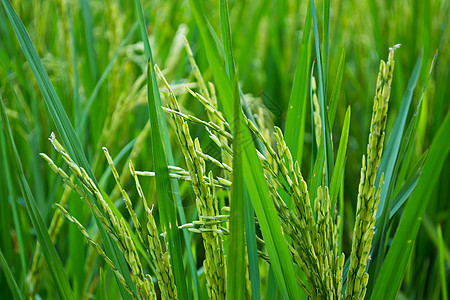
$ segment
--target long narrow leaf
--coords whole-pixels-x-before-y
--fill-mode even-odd
[[[417,60],[406,91],[402,100],[402,104],[391,134],[385,148],[384,153],[381,159],[376,181],[379,182],[380,177],[384,172],[384,183],[380,195],[380,200],[376,217],[379,218],[383,212],[386,201],[387,191],[389,190],[389,186],[391,182],[392,174],[399,150],[408,113],[414,90],[417,83],[421,68],[422,60],[422,55]],[[376,182],[375,186],[379,186]]]
[[[292,262],[288,248],[281,231],[280,223],[266,183],[262,169],[254,147],[246,146],[242,155],[244,155],[243,160],[245,184],[248,189],[260,225],[277,282],[283,296],[290,299],[298,298],[299,292],[295,274]],[[226,116],[228,120],[232,120],[233,116],[232,103],[228,100],[232,98],[232,93],[231,84],[224,70],[224,67],[213,39],[208,30],[206,18],[201,9],[201,4],[199,0],[190,0],[191,9],[200,32],[207,56],[219,93],[219,97]],[[243,124],[242,136],[244,141],[251,141],[250,133]]]
[[[228,0],[220,0],[220,22],[221,26],[222,40],[224,48],[225,56],[225,69],[229,78],[230,78],[230,82],[234,82],[235,70],[235,64],[234,60],[232,44],[230,22],[229,17]]]
[[[333,169],[333,155],[331,143],[331,138],[329,125],[328,118],[329,117],[325,118],[325,102],[324,100],[326,96],[325,94],[324,80],[325,80],[322,74],[322,70],[321,56],[319,44],[319,39],[317,19],[316,15],[315,8],[314,0],[311,0],[311,5],[314,33],[316,53],[317,67],[319,77],[318,84],[319,88],[318,90],[320,111],[321,117],[323,123],[322,130],[322,141],[324,148],[325,175],[326,186],[329,186],[329,182],[331,181],[331,173]]]
[[[252,299],[257,300],[261,299],[260,290],[260,284],[259,261],[256,239],[255,220],[254,215],[254,211],[248,191],[249,190],[245,190],[245,226],[247,251],[248,255],[249,263],[249,272],[251,284],[252,292]]]
[[[329,56],[329,51],[330,29],[330,0],[325,0],[323,6],[323,41],[322,45],[323,61],[324,86],[324,90],[325,94],[326,95],[328,84],[328,78]]]
[[[1,152],[2,158],[4,162],[3,164],[4,172],[3,174],[6,181],[7,189],[11,203],[11,206],[14,226],[17,237],[17,239],[20,249],[25,249],[25,245],[23,237],[23,231],[20,219],[16,194],[16,189],[13,184],[12,179],[14,177],[10,167],[10,162],[7,157],[7,145],[4,131],[0,131],[0,142]],[[23,272],[21,273],[24,274],[28,270],[27,265],[27,259],[25,251],[20,251],[20,261]]]
[[[95,177],[83,151],[81,144],[69,119],[44,68],[40,59],[25,28],[8,0],[2,0],[3,5],[17,37],[25,56],[39,87],[51,116],[70,156],[73,157],[74,161],[85,169],[89,176],[96,182]],[[107,234],[100,222],[96,219],[97,224],[108,255],[116,265],[126,280],[127,284],[135,290],[135,288],[130,276],[123,254],[119,250],[117,246]],[[130,299],[128,292],[118,283],[123,298]],[[92,199],[95,204],[96,199]]]
[[[184,212],[181,206],[181,200],[179,196],[178,183],[176,180],[171,180],[169,176],[168,164],[174,165],[173,159],[166,122],[163,113],[161,105],[160,93],[158,88],[156,75],[154,71],[154,65],[151,47],[148,38],[141,4],[141,0],[134,0],[135,6],[138,15],[141,35],[144,45],[145,53],[148,58],[148,64],[147,68],[148,76],[147,80],[148,88],[148,104],[149,118],[151,126],[151,143],[153,151],[153,161],[155,169],[157,192],[161,223],[164,231],[167,235],[167,240],[169,244],[169,253],[178,296],[181,299],[188,299],[189,295],[187,291],[187,287],[182,258],[181,240],[179,235],[177,221],[177,206],[181,221],[185,222]],[[194,286],[198,296],[198,280],[194,265],[193,257],[189,246],[187,246],[188,255],[191,273],[194,280]],[[187,233],[184,233],[185,243],[190,246],[190,239]]]
[[[439,179],[439,175],[450,149],[448,138],[448,133],[450,130],[450,113],[447,113],[446,117],[431,146],[429,154],[424,166],[423,171],[416,188],[406,206],[398,228],[388,253],[382,267],[375,285],[371,299],[395,299],[401,284],[405,268],[424,214],[434,188]]]
[[[293,157],[299,164],[301,166],[303,151],[306,114],[306,108],[308,89],[308,85],[310,65],[311,40],[310,36],[311,30],[311,5],[308,3],[306,16],[302,39],[298,56],[297,65],[295,71],[293,84],[290,96],[285,125],[285,137],[286,143]]]
[[[12,294],[15,300],[19,300],[23,299],[22,295],[18,286],[11,271],[1,250],[0,251],[0,263],[1,269],[3,269],[7,282],[10,288]]]
[[[397,212],[400,208],[406,201],[409,197],[416,186],[419,178],[419,174],[417,174],[410,180],[412,181],[408,182],[400,192],[396,198],[392,201],[389,212],[389,218],[391,219]]]
[[[225,55],[225,66],[227,74],[231,82],[234,82],[233,107],[233,137],[234,135],[233,145],[234,153],[239,154],[233,156],[233,164],[230,219],[230,235],[228,249],[227,274],[234,274],[227,278],[227,288],[226,299],[241,299],[245,297],[245,276],[246,272],[245,263],[245,235],[243,230],[245,227],[245,195],[245,190],[242,161],[243,142],[241,133],[242,129],[242,117],[238,78],[235,73],[235,64],[234,60],[229,15],[228,0],[220,0],[220,19],[222,38]]]
[[[161,221],[167,233],[169,246],[169,251],[171,251],[171,257],[175,278],[184,272],[183,264],[181,260],[181,254],[177,256],[177,250],[181,251],[180,239],[177,231],[178,227],[176,223],[175,206],[175,202],[170,191],[172,191],[171,183],[167,161],[166,154],[162,140],[160,129],[160,124],[161,120],[157,113],[158,107],[156,106],[155,93],[159,93],[157,86],[154,85],[155,74],[150,59],[148,65],[148,101],[149,117],[151,125],[151,139],[153,154],[153,161],[155,169],[156,189],[157,189],[158,201],[161,213]],[[181,299],[187,299],[187,295],[186,282],[183,275],[177,280],[177,292],[179,289]],[[184,282],[184,291],[183,289]]]
[[[446,281],[445,269],[444,254],[445,249],[444,248],[444,242],[442,234],[442,231],[440,226],[439,225],[437,229],[438,235],[439,245],[438,250],[439,248],[439,254],[438,258],[439,264],[439,273],[441,281],[442,298],[443,300],[447,300],[448,298],[448,294],[447,289],[448,287]]]
[[[227,299],[243,299],[245,296],[245,275],[246,271],[245,264],[245,240],[243,228],[245,228],[244,209],[244,179],[242,161],[242,157],[243,143],[241,131],[242,120],[238,84],[237,79],[234,82],[234,115],[235,125],[233,129],[233,149],[236,154],[233,158],[232,188],[231,195],[230,225],[229,229],[230,233],[227,266],[227,274],[230,274],[227,279]]]
[[[332,130],[334,123],[337,107],[342,81],[343,74],[345,66],[345,64],[346,48],[344,47],[342,51],[341,56],[339,61],[338,70],[336,75],[335,84],[334,84],[331,96],[328,107],[328,118],[329,122],[330,130]]]
[[[11,181],[11,178],[6,177],[10,175],[8,171],[8,174],[6,174],[0,178],[0,192],[2,199],[0,199],[0,239],[0,245],[3,249],[6,261],[10,264],[12,263],[13,253],[12,243],[10,233],[10,228],[11,220],[10,218],[11,214],[8,201],[9,200],[6,180]],[[3,135],[3,130],[0,133],[0,141],[2,165],[4,164],[7,165],[8,163],[4,138]],[[15,201],[15,198],[10,200]]]
[[[342,131],[338,150],[336,159],[336,163],[331,180],[330,191],[331,207],[333,208],[335,205],[341,183],[341,177],[344,166],[345,159],[348,140],[349,129],[351,114],[351,106],[348,107],[345,117]]]
[[[61,298],[66,299],[74,299],[72,290],[60,259],[52,242],[47,229],[43,221],[25,176],[19,156],[12,134],[3,100],[0,96],[1,108],[1,114],[2,124],[5,131],[10,150],[14,155],[14,164],[16,173],[28,213],[34,228],[35,228],[39,243],[55,284],[57,291]]]

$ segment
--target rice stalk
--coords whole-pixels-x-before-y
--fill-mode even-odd
[[[47,162],[52,170],[62,177],[64,181],[68,185],[79,194],[81,198],[88,206],[98,218],[110,236],[116,241],[119,248],[123,254],[127,263],[134,275],[133,280],[136,284],[137,290],[141,298],[148,299],[156,299],[153,283],[150,276],[144,274],[142,266],[127,224],[123,218],[118,219],[104,199],[101,193],[96,185],[83,168],[78,166],[70,157],[59,142],[56,139],[53,133],[50,140],[57,151],[61,154],[73,173],[81,183],[84,189],[82,189],[73,183],[65,172],[54,164],[53,161],[44,154],[40,154]],[[85,190],[97,199],[100,208],[93,204],[87,194],[83,191]]]
[[[202,220],[203,216],[213,217],[219,214],[217,200],[215,196],[215,189],[214,184],[210,185],[206,184],[204,179],[205,169],[205,161],[196,152],[202,152],[198,139],[192,140],[187,123],[179,115],[174,115],[175,128],[192,182],[192,186],[196,197],[196,203],[199,215],[199,219]],[[208,296],[212,299],[225,299],[226,293],[226,267],[224,254],[222,236],[221,238],[222,230],[216,225],[204,225],[199,229],[191,228],[191,231],[198,232],[202,234],[206,257],[204,264],[207,282]],[[179,107],[174,94],[159,68],[155,64],[155,71],[169,91],[168,96],[169,107],[175,111],[179,111]],[[212,172],[208,172],[209,183],[213,183],[213,177]]]
[[[230,130],[230,127],[220,111],[218,110],[216,93],[214,84],[208,81],[208,88],[196,63],[194,56],[186,38],[184,41],[187,54],[188,54],[189,61],[193,70],[193,73],[199,85],[200,93],[196,93],[189,89],[188,90],[191,95],[204,105],[209,119],[209,123],[215,124],[221,132],[225,132]],[[225,152],[221,149],[221,154],[222,160],[226,165],[231,165],[232,160],[231,155]],[[220,138],[222,143],[227,144],[230,137],[223,135]],[[228,179],[230,177],[225,177]]]
[[[170,173],[169,174],[170,178],[172,178],[189,182],[193,181],[189,172],[181,168],[177,167],[169,166]],[[219,177],[214,178],[210,181],[209,177],[204,176],[203,178],[206,185],[211,186],[213,185],[222,189],[227,190],[231,190],[231,182],[223,178]],[[155,176],[155,172],[143,171],[136,171],[136,175],[140,176],[153,177]],[[198,156],[202,157],[201,155]]]
[[[346,299],[363,299],[365,295],[368,278],[368,273],[366,273],[366,268],[371,248],[376,214],[383,177],[380,180],[380,185],[375,195],[375,180],[383,150],[387,113],[394,67],[394,52],[397,46],[390,48],[387,64],[382,60],[380,63],[380,68],[377,80],[376,93],[374,100],[367,152],[367,157],[363,155],[359,187],[358,191],[356,217],[353,234],[351,255],[350,256],[350,266],[347,277]]]
[[[148,207],[147,201],[143,192],[133,165],[131,160],[129,165],[130,173],[133,176],[139,196],[144,204],[147,220],[147,239],[149,251],[154,261],[156,268],[156,273],[161,293],[162,299],[177,299],[177,291],[169,258],[169,254],[167,251],[168,245],[165,241],[165,247],[166,251],[164,251],[160,241],[158,231],[155,220],[152,213],[153,210]]]

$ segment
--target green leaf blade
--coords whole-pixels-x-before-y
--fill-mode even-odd
[[[250,146],[245,147],[243,154],[244,177],[246,186],[249,192],[261,229],[278,284],[282,294],[286,298],[295,299],[299,297],[299,291],[291,257],[285,240],[281,230],[281,226],[264,177],[263,171],[258,158],[253,141]],[[224,70],[223,64],[220,58],[218,50],[207,26],[208,22],[201,8],[201,4],[199,0],[190,0],[191,9],[199,29],[204,44],[208,59],[217,87],[219,93],[219,97],[226,116],[228,120],[232,120],[233,116],[232,103],[228,100],[232,98],[232,93],[231,84]],[[248,141],[252,140],[249,132],[243,123],[243,140]]]
[[[374,288],[371,298],[375,300],[382,299],[394,299],[398,293],[408,259],[410,254],[425,211],[434,187],[438,181],[439,176],[436,175],[441,171],[450,148],[448,141],[448,133],[450,130],[450,113],[448,113],[430,148],[430,152],[423,168],[422,174],[412,195],[406,206],[401,220],[388,253],[380,271],[379,275]]]
[[[22,300],[23,298],[19,288],[17,284],[5,258],[1,250],[0,251],[0,265],[6,277],[7,282],[9,286],[13,296],[15,300]]]
[[[310,65],[310,60],[312,39],[310,38],[311,30],[311,23],[312,17],[310,4],[308,2],[307,12],[302,39],[298,56],[297,65],[295,71],[294,80],[290,96],[285,125],[285,137],[286,143],[290,150],[294,159],[301,165],[303,152],[304,136],[305,132],[306,108],[308,89],[308,85]]]
[[[243,143],[241,130],[242,121],[238,83],[236,79],[234,82],[234,120],[236,120],[234,128],[234,134],[233,147],[235,155],[233,155],[233,165],[231,199],[230,222],[230,233],[227,266],[227,274],[233,275],[227,277],[227,299],[241,299],[245,298],[246,265],[245,262],[245,238],[244,234],[245,222],[244,205],[245,197],[244,180],[242,158]]]
[[[62,139],[65,147],[70,155],[76,163],[83,167],[91,178],[96,182],[95,177],[83,151],[81,144],[71,123],[42,64],[34,46],[24,26],[8,0],[2,0],[3,5],[25,56],[39,87],[44,99],[46,105]],[[132,281],[123,255],[107,234],[100,222],[96,219],[97,225],[99,229],[102,239],[105,244],[106,251],[121,272],[130,287],[136,288]],[[125,290],[122,285],[117,282],[122,296],[126,299],[130,299],[130,295]],[[95,199],[92,199],[95,204]]]
[[[7,141],[10,149],[14,155],[14,161],[15,169],[19,183],[29,216],[35,229],[42,252],[46,261],[55,284],[57,291],[61,298],[66,299],[74,299],[73,293],[61,261],[52,242],[47,229],[43,221],[34,198],[32,194],[23,170],[17,149],[14,141],[6,112],[5,106],[2,98],[0,96],[1,108],[1,118],[3,127],[6,132]]]
[[[342,174],[344,167],[346,152],[347,148],[349,131],[351,115],[351,106],[348,107],[345,117],[342,131],[338,150],[336,159],[336,163],[331,180],[330,191],[331,207],[333,208],[337,200],[339,189],[341,185],[341,180]]]
[[[318,84],[319,88],[318,90],[320,111],[321,117],[323,123],[322,130],[322,140],[321,145],[323,142],[324,150],[325,176],[326,186],[329,186],[331,179],[331,173],[334,167],[333,158],[333,154],[331,142],[330,128],[329,126],[328,117],[325,117],[325,102],[324,100],[326,96],[325,93],[325,79],[322,74],[323,66],[321,60],[321,56],[319,42],[318,26],[315,8],[314,0],[311,0],[312,17],[313,23],[315,43],[317,66],[318,73],[319,77]]]

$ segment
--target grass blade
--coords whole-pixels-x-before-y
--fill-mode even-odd
[[[330,130],[332,130],[335,118],[337,107],[342,81],[345,65],[346,48],[344,47],[342,51],[341,56],[339,62],[338,69],[336,77],[328,107],[328,118],[329,122]]]
[[[225,56],[225,69],[227,74],[230,79],[230,82],[234,82],[235,72],[235,64],[233,55],[233,51],[232,44],[230,22],[229,17],[228,0],[220,0],[220,19],[222,39],[224,48]],[[239,103],[240,106],[240,100]]]
[[[398,151],[399,151],[407,116],[415,87],[417,83],[421,68],[422,60],[422,55],[417,60],[406,91],[402,101],[402,104],[391,134],[385,148],[383,157],[382,157],[377,175],[375,186],[378,186],[378,184],[381,174],[384,173],[384,183],[380,195],[380,200],[376,218],[378,219],[383,212],[387,198],[387,192],[391,183],[391,179],[393,175],[394,166],[397,160]]]
[[[419,174],[416,174],[403,188],[392,202],[390,206],[389,220],[390,219],[397,213],[397,212],[400,208],[406,201],[409,197],[415,188],[417,184],[418,180],[420,176]]]
[[[322,74],[322,70],[321,56],[319,44],[319,39],[317,19],[316,16],[314,0],[311,0],[312,18],[313,22],[316,53],[317,67],[319,77],[318,84],[319,88],[318,92],[319,96],[319,102],[321,117],[323,123],[322,130],[322,141],[324,148],[325,175],[326,184],[324,185],[329,186],[331,179],[331,173],[333,169],[333,155],[331,143],[331,139],[328,118],[329,117],[325,118],[325,104],[324,100],[326,95],[325,96],[324,78]]]
[[[20,219],[19,212],[17,205],[16,189],[15,188],[12,181],[13,176],[10,167],[10,161],[7,155],[7,145],[3,129],[0,133],[0,138],[2,157],[3,161],[4,173],[4,177],[6,181],[7,191],[9,192],[11,204],[13,218],[13,222],[18,242],[20,249],[26,249],[24,241],[22,227]],[[22,271],[24,277],[28,269],[27,264],[27,259],[25,251],[20,251],[20,260]]]
[[[230,233],[227,266],[227,274],[230,274],[227,279],[227,299],[243,299],[245,296],[245,276],[246,272],[245,255],[245,238],[243,229],[245,225],[244,203],[245,199],[244,194],[244,179],[242,161],[242,156],[238,153],[242,153],[243,147],[243,143],[241,129],[242,121],[238,83],[236,79],[234,82],[234,117],[235,123],[233,135],[234,136],[233,145],[233,151],[238,154],[233,156],[233,164],[230,219]]]
[[[95,177],[83,151],[81,144],[69,119],[44,68],[40,59],[25,28],[8,0],[2,0],[3,5],[21,46],[24,54],[41,91],[47,107],[68,152],[71,157],[73,157],[75,162],[84,168],[90,177],[95,181]],[[112,258],[127,281],[129,286],[134,287],[126,263],[122,254],[106,233],[102,225],[96,220],[97,224],[108,255]],[[125,299],[131,299],[127,291],[118,283],[121,294]],[[95,198],[92,202],[96,203]]]
[[[245,253],[245,237],[247,242],[247,251],[249,262],[249,270],[253,299],[260,299],[260,283],[258,259],[255,227],[254,210],[248,192],[245,188],[242,167],[242,155],[233,156],[233,167],[233,185],[236,180],[236,186],[231,188],[237,193],[232,195],[232,199],[239,199],[239,205],[232,205],[231,210],[230,227],[229,254],[228,274],[236,274],[236,276],[228,277],[227,282],[227,298],[232,299],[239,299],[244,297],[245,291],[244,283],[245,281],[245,265],[243,260]],[[220,0],[220,13],[221,29],[224,48],[225,65],[228,77],[234,82],[234,111],[233,120],[237,121],[234,134],[236,138],[234,141],[234,146],[238,153],[242,153],[243,147],[241,120],[241,98],[244,109],[248,116],[253,117],[246,103],[242,92],[240,89],[235,69],[235,65],[231,35],[231,29],[229,17],[228,0]],[[254,23],[252,21],[252,30],[256,30],[257,26],[262,15],[260,10]],[[214,38],[214,32],[210,26],[208,27]],[[245,228],[246,235],[243,234],[242,228]],[[220,45],[215,38],[216,45]],[[235,225],[231,229],[232,221]]]
[[[62,299],[74,299],[72,291],[63,266],[54,246],[49,235],[46,227],[43,221],[25,176],[15,143],[14,142],[3,100],[0,96],[1,108],[1,114],[2,124],[5,131],[10,150],[14,155],[14,161],[15,169],[23,197],[25,201],[27,210],[34,228],[35,228],[40,246],[55,284],[58,293]]]
[[[244,175],[246,187],[247,187],[260,225],[274,272],[274,274],[282,294],[286,298],[298,298],[299,293],[292,262],[288,248],[281,231],[280,223],[266,183],[262,169],[253,142],[250,142],[248,146],[244,148],[243,156]],[[201,4],[199,0],[190,0],[191,9],[200,32],[207,56],[219,93],[219,97],[226,116],[228,120],[233,120],[233,114],[232,105],[228,99],[232,99],[231,84],[226,74],[216,46],[207,26],[207,20],[201,8]],[[243,125],[242,133],[244,142],[252,140],[249,131]]]
[[[338,150],[336,160],[336,164],[333,173],[331,181],[330,190],[330,194],[331,208],[335,207],[335,203],[336,203],[339,190],[341,184],[342,174],[344,166],[347,147],[349,130],[351,115],[351,106],[348,107],[345,117],[342,131]]]
[[[446,117],[430,148],[430,152],[423,168],[422,174],[412,195],[406,206],[401,220],[388,253],[381,269],[372,294],[371,299],[392,299],[396,297],[401,284],[405,268],[424,214],[432,192],[438,180],[440,172],[450,149],[448,141],[448,133],[450,129],[450,113],[447,113]]]
[[[6,177],[10,175],[8,171],[0,180],[0,191],[2,199],[0,201],[0,239],[0,247],[4,252],[5,260],[10,264],[12,263],[13,255],[13,251],[10,233],[10,225],[11,223],[9,206],[8,199],[8,189],[6,188],[7,184],[3,181],[11,181],[11,178]],[[2,165],[7,165],[8,160],[7,159],[5,143],[3,135],[3,130],[0,133],[0,143],[1,151]],[[12,197],[11,202],[16,201]]]
[[[181,242],[178,233],[178,227],[176,221],[175,201],[173,197],[171,181],[169,177],[169,172],[166,155],[162,139],[162,135],[160,130],[161,126],[161,115],[157,114],[158,108],[155,98],[155,94],[159,94],[158,86],[153,83],[156,78],[150,58],[148,64],[148,101],[149,117],[151,125],[151,141],[153,152],[153,161],[155,169],[155,175],[159,209],[161,213],[161,223],[168,237],[169,249],[177,290],[181,299],[187,299],[187,289],[184,275],[184,270],[181,253]]]
[[[423,223],[422,224],[429,237],[437,249],[439,249],[439,238],[437,230],[437,227],[427,214],[425,214],[423,219]],[[448,265],[449,263],[450,265],[450,251],[445,243],[444,244],[443,251],[444,259]]]
[[[234,152],[239,154],[233,156],[233,162],[230,221],[229,224],[230,235],[228,247],[228,253],[227,274],[234,274],[227,277],[227,287],[226,299],[241,299],[245,297],[245,277],[246,273],[245,254],[245,235],[242,229],[245,228],[245,189],[241,154],[243,149],[242,130],[242,118],[241,105],[238,80],[236,75],[229,16],[228,0],[220,0],[220,19],[222,39],[224,47],[225,57],[225,68],[230,81],[234,83],[233,108],[233,134],[234,138],[233,143],[233,148]]]
[[[260,290],[260,284],[259,259],[257,251],[256,235],[255,224],[254,211],[249,194],[247,190],[245,190],[245,206],[244,210],[245,214],[245,226],[247,251],[248,255],[249,263],[249,272],[251,284],[252,292],[252,299],[257,300],[261,299]]]
[[[19,288],[10,269],[4,256],[3,255],[2,251],[0,249],[0,263],[1,269],[3,269],[8,284],[15,300],[22,300],[23,298]]]
[[[161,106],[161,101],[154,66],[151,47],[148,38],[141,4],[141,0],[134,0],[135,6],[138,15],[141,35],[144,45],[145,53],[148,59],[148,64],[147,68],[148,76],[147,80],[148,88],[148,103],[149,118],[151,126],[151,143],[153,151],[153,161],[155,169],[158,201],[162,227],[163,231],[167,233],[167,240],[169,243],[169,253],[178,296],[181,300],[190,298],[187,289],[184,267],[182,257],[181,241],[178,230],[177,219],[177,207],[181,222],[185,223],[186,221],[179,194],[178,183],[176,180],[171,180],[169,176],[168,164],[174,165],[167,126]],[[197,295],[199,295],[198,280],[192,253],[189,246],[187,246],[188,255],[191,273],[192,274]],[[190,245],[190,239],[188,233],[183,232],[186,245]]]
[[[438,234],[439,248],[438,247],[439,253],[439,273],[441,281],[442,297],[443,300],[447,300],[448,298],[447,286],[446,279],[445,270],[444,253],[445,249],[444,248],[444,242],[442,234],[442,231],[440,226],[438,226],[437,230]]]
[[[294,161],[297,160],[300,166],[301,166],[303,151],[306,114],[306,105],[307,101],[309,73],[310,67],[311,43],[312,39],[310,38],[311,28],[311,5],[308,3],[307,11],[301,44],[298,56],[297,65],[295,71],[294,80],[290,96],[285,125],[285,138],[287,145],[291,151]]]
[[[329,51],[330,29],[330,0],[325,0],[323,4],[323,41],[322,45],[323,61],[324,86],[324,90],[325,96],[327,91],[328,83],[328,78],[329,56]]]
[[[391,207],[392,193],[398,173],[399,166],[401,161],[396,159],[401,156],[401,150],[408,147],[409,142],[415,131],[416,116],[414,115],[405,134],[403,133],[409,108],[411,101],[413,92],[417,82],[421,66],[422,57],[419,57],[416,63],[408,85],[407,90],[403,98],[401,107],[381,160],[375,183],[384,172],[384,181],[380,195],[380,202],[378,207],[375,226],[377,229],[374,234],[373,245],[373,253],[375,258],[371,262],[374,267],[370,267],[368,288],[369,294],[372,289],[377,279],[385,257],[385,251],[384,253],[386,239],[385,238],[387,229],[389,226],[389,208]]]

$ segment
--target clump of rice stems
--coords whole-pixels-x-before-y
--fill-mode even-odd
[[[338,254],[338,229],[339,220],[334,220],[329,212],[330,208],[328,189],[320,187],[316,201],[315,200],[317,216],[312,212],[307,185],[302,176],[298,162],[294,162],[280,129],[276,126],[274,135],[277,145],[277,153],[267,140],[249,119],[245,118],[248,127],[263,144],[273,164],[265,156],[258,152],[259,157],[265,173],[267,183],[284,230],[292,238],[293,244],[290,248],[294,261],[298,264],[305,274],[308,282],[308,287],[300,281],[301,286],[307,294],[313,298],[325,298],[330,297],[339,298],[342,285],[341,277],[344,260],[344,254]],[[278,192],[276,186],[282,188],[291,198],[294,204],[293,210],[288,207]]]
[[[291,153],[287,147],[280,129],[275,127],[275,137],[278,153],[272,148],[271,144],[249,119],[245,118],[247,125],[253,133],[264,145],[268,154],[268,158],[258,152],[275,205],[281,218],[284,231],[293,239],[293,245],[291,251],[293,258],[307,276],[308,286],[300,282],[306,293],[314,298],[340,297],[342,286],[342,272],[344,260],[344,254],[338,254],[338,235],[337,230],[339,220],[335,220],[330,213],[331,205],[327,187],[320,187],[315,203],[317,213],[315,216],[311,207],[306,183],[302,177],[298,163],[293,161]],[[211,114],[220,118],[224,125],[220,129],[215,126],[213,121],[207,122],[180,112],[176,98],[169,92],[169,109],[165,109],[175,118],[177,135],[179,138],[189,171],[182,179],[191,180],[197,199],[197,204],[201,206],[204,201],[202,197],[211,193],[205,189],[205,194],[196,194],[202,191],[199,180],[201,175],[203,185],[208,183],[206,178],[210,177],[209,184],[215,184],[211,174],[207,177],[203,175],[204,167],[202,167],[203,159],[208,156],[199,151],[198,139],[193,144],[188,129],[186,121],[193,122],[204,126],[209,133],[212,140],[231,157],[233,152],[227,141],[232,142],[232,137],[229,133],[229,124],[217,114],[217,110],[200,94],[191,92],[193,96],[199,100]],[[200,215],[200,220],[181,226],[195,232],[228,233],[220,224],[229,218],[227,217],[208,215],[202,212],[203,207],[199,207]],[[285,190],[294,201],[294,210],[289,209],[277,191],[277,186]],[[181,178],[179,168],[171,167],[170,172],[174,178],[177,174]],[[230,172],[232,170],[228,165],[217,161],[215,164]],[[167,86],[170,92],[170,87],[157,67],[157,73]],[[263,253],[259,253],[261,258],[269,260]],[[212,227],[206,229],[207,224]],[[199,230],[193,226],[200,226]]]
[[[148,246],[151,255],[154,260],[156,267],[158,283],[161,291],[161,295],[163,299],[177,299],[177,292],[172,270],[169,259],[169,253],[167,252],[168,246],[166,241],[165,246],[166,251],[164,251],[160,241],[156,223],[152,213],[153,210],[148,207],[147,201],[141,187],[132,162],[130,161],[129,167],[130,173],[134,178],[138,194],[144,204],[144,206],[147,218],[147,236]]]
[[[75,184],[61,168],[57,167],[49,157],[44,154],[40,154],[47,162],[53,171],[58,174],[71,189],[76,191],[84,202],[92,210],[94,214],[100,221],[109,235],[115,240],[133,274],[133,279],[136,285],[139,296],[145,299],[156,299],[153,283],[150,275],[145,275],[134,243],[132,239],[128,224],[123,218],[118,218],[113,212],[103,197],[99,189],[83,168],[78,166],[70,157],[66,152],[62,146],[56,139],[54,134],[52,134],[50,140],[55,148],[61,155],[81,184],[83,188]],[[92,202],[89,194],[94,197],[98,203],[99,207]],[[129,291],[128,287],[124,285]]]
[[[130,174],[134,177],[137,190],[139,196],[143,202],[147,219],[147,241],[144,237],[145,235],[133,207],[131,200],[126,192],[122,187],[121,181],[112,159],[107,149],[103,147],[104,154],[111,169],[116,182],[116,186],[120,189],[125,203],[126,208],[130,215],[135,228],[142,243],[150,253],[153,258],[155,263],[158,282],[161,292],[162,299],[177,299],[177,293],[174,279],[169,259],[169,252],[164,252],[161,244],[155,220],[152,214],[152,209],[149,209],[147,202],[134,169],[132,162],[130,161],[129,166]],[[167,250],[167,242],[165,247]]]
[[[206,84],[196,64],[190,46],[184,41],[200,93],[186,87],[187,91],[205,107],[209,121],[204,120],[181,111],[174,92],[159,68],[155,65],[155,71],[163,83],[168,106],[163,109],[173,116],[176,134],[186,163],[186,169],[169,165],[170,177],[191,182],[196,199],[199,220],[179,226],[202,235],[206,258],[204,262],[208,296],[212,299],[225,299],[227,274],[223,243],[223,236],[229,234],[226,224],[229,220],[229,215],[220,213],[216,189],[230,190],[231,184],[229,177],[232,172],[233,140],[229,123],[218,110],[214,85]],[[291,239],[289,246],[292,258],[305,275],[306,282],[297,281],[311,299],[342,299],[344,254],[339,252],[339,228],[341,220],[330,200],[329,187],[319,185],[315,199],[311,199],[298,162],[294,160],[280,128],[274,127],[274,147],[263,120],[258,118],[260,130],[248,117],[243,117],[252,134],[262,143],[264,149],[257,151],[272,198],[284,231]],[[363,158],[357,208],[357,217],[353,234],[352,250],[345,294],[348,299],[364,299],[368,275],[365,271],[369,257],[376,211],[380,195],[382,177],[376,194],[374,184],[382,152],[388,104],[394,64],[394,48],[390,49],[388,63],[381,62],[374,102],[367,154]],[[128,224],[123,218],[117,218],[103,198],[99,190],[83,169],[77,166],[53,136],[51,140],[84,188],[78,186],[47,157],[43,155],[53,170],[60,175],[69,187],[77,192],[103,224],[106,230],[117,242],[131,270],[140,298],[151,299],[156,297],[150,275],[144,274]],[[126,176],[133,176],[139,196],[144,206],[147,224],[142,227],[133,207],[132,202],[121,183],[121,179],[106,148],[102,148],[116,181],[116,193],[121,193],[139,239],[155,261],[158,283],[163,299],[176,299],[177,295],[166,244],[161,242],[154,218],[140,186],[138,176],[154,176],[153,172],[136,171],[130,160],[129,170],[121,172]],[[211,139],[221,150],[221,157],[217,158],[203,152],[198,139],[193,139],[189,130],[188,122],[204,126]],[[323,125],[319,114],[315,80],[312,76],[311,89],[316,145],[320,146],[320,131]],[[60,210],[69,220],[77,225],[87,239],[114,270],[114,266],[100,247],[88,235],[80,223],[68,214],[61,204]],[[221,170],[221,177],[206,171],[205,162],[209,162]],[[291,200],[288,205],[280,194],[280,190],[284,191]],[[93,204],[85,191],[97,199],[99,207]],[[270,258],[259,250],[259,256],[270,263]],[[264,246],[264,240],[257,238],[259,243]]]
[[[210,123],[216,125],[220,131],[224,132],[226,130],[224,129],[231,130],[223,115],[217,108],[217,98],[215,88],[213,84],[209,82],[207,87],[202,75],[197,65],[193,54],[188,42],[186,38],[184,39],[185,47],[186,51],[193,71],[192,71],[198,83],[200,93],[196,93],[187,88],[191,95],[202,103],[207,111],[208,116]],[[231,165],[232,159],[230,154],[222,150],[221,151],[222,160],[226,165]],[[227,144],[227,142],[230,138],[225,135],[219,137],[223,143]]]
[[[272,149],[268,151],[275,159],[281,174],[287,183],[287,187],[295,209],[282,220],[286,231],[293,239],[293,247],[294,259],[305,274],[308,282],[308,294],[313,298],[339,298],[342,286],[341,277],[344,260],[344,255],[338,253],[338,234],[337,229],[339,220],[335,220],[330,213],[331,209],[331,204],[327,187],[319,187],[315,201],[315,214],[311,207],[307,185],[302,176],[298,162],[294,162],[280,129],[275,126],[275,136],[277,143],[278,155]],[[286,214],[286,205],[282,201],[280,196],[276,194],[276,190],[271,189],[274,198],[278,203],[277,207],[283,207],[282,211]]]
[[[347,277],[346,299],[364,299],[369,275],[365,272],[370,253],[377,208],[379,200],[383,176],[381,178],[377,193],[375,194],[375,180],[382,154],[385,135],[385,131],[389,98],[394,67],[394,51],[398,46],[390,48],[389,56],[387,63],[381,60],[373,107],[368,146],[367,147],[367,157],[363,155],[360,180],[358,192],[356,216],[356,221],[354,226],[352,248],[350,259],[350,265]]]
[[[190,134],[188,124],[181,116],[174,114],[175,128],[178,139],[181,145],[181,149],[185,158],[195,196],[200,221],[208,221],[207,218],[219,215],[218,204],[215,195],[215,188],[211,170],[208,175],[210,185],[208,185],[204,179],[205,169],[205,160],[197,154],[202,151],[198,139],[193,141]],[[225,299],[226,295],[226,268],[222,236],[217,224],[209,224],[205,222],[198,230],[202,234],[206,257],[204,265],[207,283],[208,296],[212,299]],[[170,109],[174,111],[179,111],[179,107],[174,94],[159,68],[155,66],[156,72],[168,90],[168,101]]]

